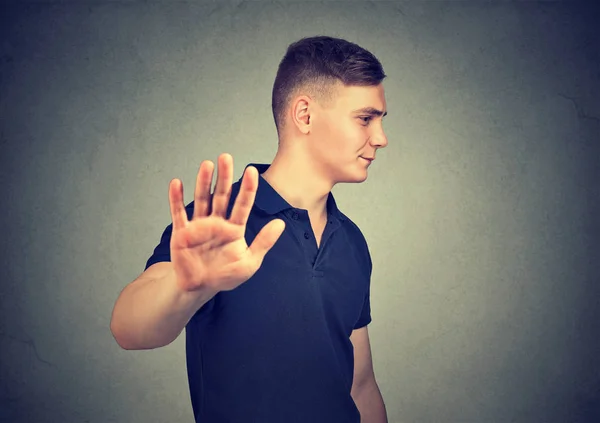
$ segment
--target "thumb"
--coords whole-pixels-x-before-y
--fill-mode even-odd
[[[262,228],[253,241],[249,248],[251,256],[253,259],[257,260],[259,267],[268,251],[273,247],[285,229],[285,222],[281,219],[274,219]]]

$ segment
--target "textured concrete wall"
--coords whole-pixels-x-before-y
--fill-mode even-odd
[[[178,3],[173,2],[75,2],[2,5],[0,85],[2,224],[0,313],[0,416],[3,422],[192,422],[182,337],[166,348],[136,353],[120,350],[109,332],[110,312],[121,288],[138,276],[170,218],[166,191],[171,177],[184,180],[186,202],[191,200],[198,163],[226,151],[234,156],[236,180],[247,162],[271,162],[278,144],[269,106],[275,70],[288,44],[304,36],[322,34],[342,37],[368,48],[382,61],[386,74],[388,148],[379,152],[366,183],[335,187],[339,206],[361,227],[369,243],[374,261],[371,336],[376,375],[392,422],[574,422],[600,421],[599,277],[600,45],[594,26],[600,19],[596,7],[552,2],[306,2]]]

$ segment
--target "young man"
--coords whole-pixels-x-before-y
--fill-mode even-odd
[[[211,161],[203,161],[199,169],[193,202],[184,207],[182,182],[174,178],[168,188],[172,218],[143,273],[123,290],[115,304],[110,327],[118,344],[124,349],[148,349],[170,344],[186,327],[186,350],[189,385],[195,418],[197,423],[245,422],[250,423],[387,423],[385,407],[374,376],[367,327],[371,320],[369,295],[372,264],[367,244],[359,228],[338,209],[330,189],[338,182],[364,182],[377,149],[388,145],[381,123],[387,112],[382,81],[385,77],[381,64],[371,53],[352,43],[336,38],[320,36],[302,39],[290,45],[279,67],[273,89],[272,106],[280,145],[272,164],[250,164],[234,185],[232,156],[223,153],[218,160],[218,176],[214,193],[210,194],[214,167]]]

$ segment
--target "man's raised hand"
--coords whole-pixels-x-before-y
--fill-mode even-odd
[[[214,294],[223,291],[232,290],[246,281],[259,269],[267,252],[271,249],[285,229],[285,222],[280,219],[274,219],[262,228],[248,248],[245,238],[246,223],[253,205],[258,187],[258,170],[249,166],[244,173],[239,193],[235,201],[230,218],[226,219],[227,208],[230,200],[233,177],[233,158],[228,154],[221,154],[218,159],[218,175],[211,206],[211,190],[214,168],[212,161],[203,161],[198,172],[194,197],[194,210],[192,219],[188,220],[183,199],[183,186],[181,180],[173,179],[169,186],[169,200],[173,226],[170,245],[171,259],[178,286],[184,291],[206,290]]]

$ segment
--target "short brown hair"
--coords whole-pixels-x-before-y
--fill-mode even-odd
[[[320,102],[327,103],[332,100],[334,92],[333,88],[338,80],[346,86],[374,86],[379,84],[386,76],[378,59],[370,52],[354,43],[342,39],[325,36],[315,36],[303,38],[289,45],[286,53],[279,65],[272,92],[272,109],[276,127],[279,136],[285,120],[285,112],[293,96],[298,94],[299,89],[305,90]]]

